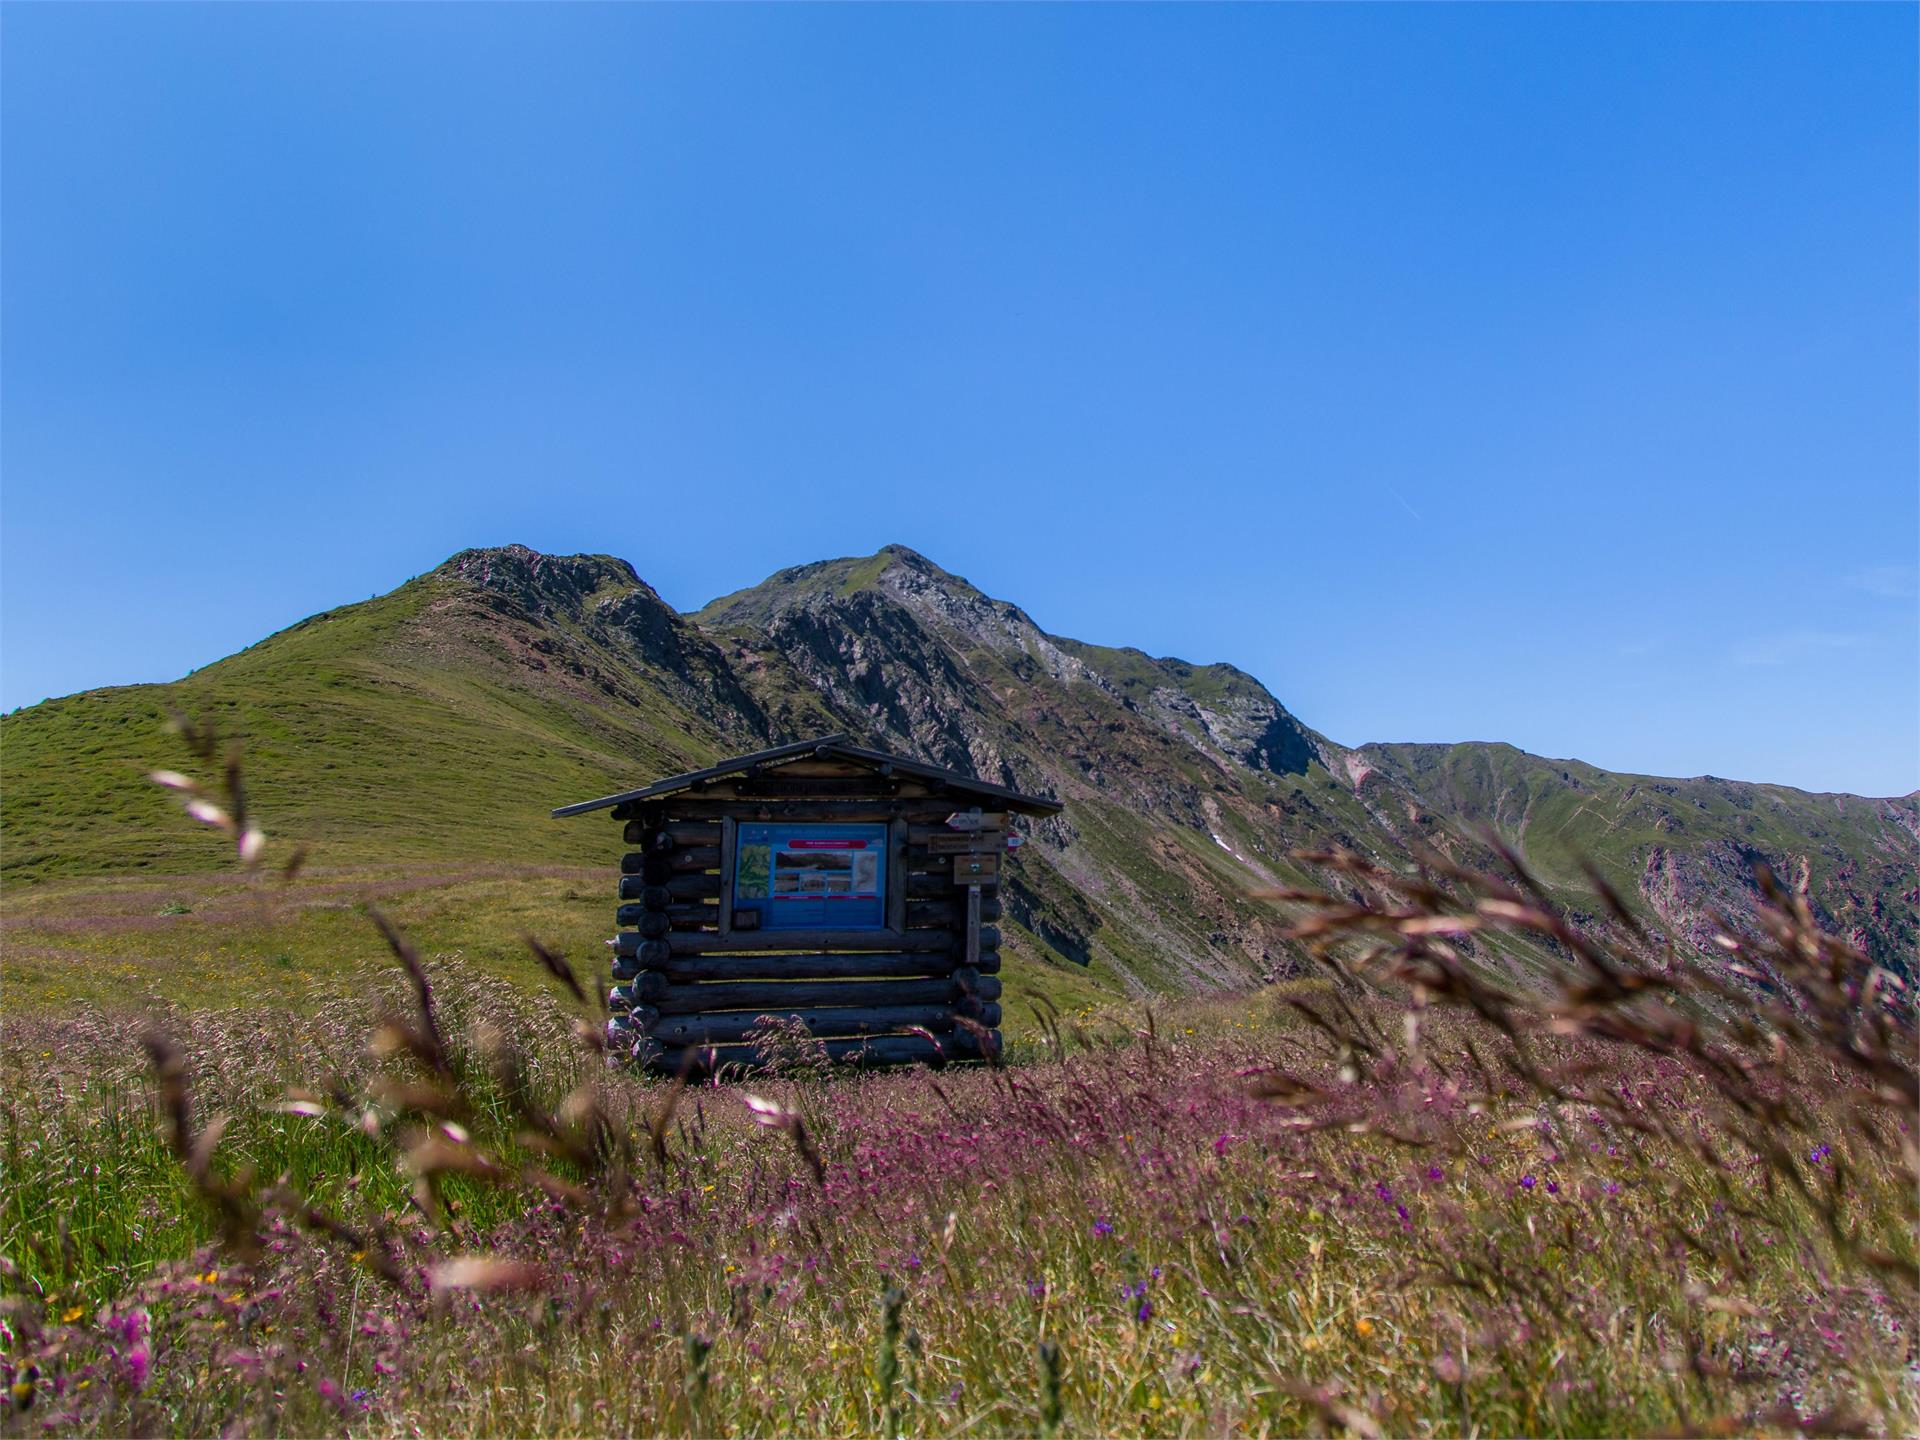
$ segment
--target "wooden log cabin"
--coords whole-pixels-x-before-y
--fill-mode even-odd
[[[556,819],[606,809],[624,826],[609,1036],[616,1047],[664,1073],[708,1072],[732,1063],[751,1067],[760,1058],[750,1036],[770,1018],[801,1022],[834,1059],[854,1063],[941,1062],[992,1057],[999,1049],[1000,879],[1013,816],[1046,817],[1062,805],[921,762],[859,747],[833,735],[754,753],[626,792],[555,809]]]

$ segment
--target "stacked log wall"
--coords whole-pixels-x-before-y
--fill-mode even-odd
[[[802,1023],[834,1060],[860,1063],[940,1062],[997,1056],[1001,1010],[998,859],[1004,848],[1005,814],[979,814],[976,832],[950,828],[945,821],[966,803],[939,787],[831,762],[781,766],[778,777],[742,775],[665,802],[615,808],[629,850],[621,859],[611,998],[614,1028],[658,1072],[679,1073],[754,1062],[749,1035],[769,1019]],[[888,824],[887,927],[879,930],[735,930],[720,910],[729,890],[723,870],[731,861],[728,825],[758,821]],[[970,916],[968,881],[981,886],[977,914]],[[954,850],[967,848],[958,874]]]

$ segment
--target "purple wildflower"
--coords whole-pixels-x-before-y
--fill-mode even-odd
[[[1427,1172],[1427,1176],[1430,1181],[1437,1182],[1444,1180],[1444,1172],[1441,1166],[1436,1164],[1430,1166]]]
[[[1142,1298],[1136,1314],[1136,1319],[1143,1323],[1150,1320],[1154,1312],[1154,1308],[1151,1300]]]
[[[1531,1173],[1523,1176],[1520,1182],[1521,1187],[1526,1190],[1532,1190],[1537,1183],[1535,1178]]]
[[[1107,1219],[1100,1217],[1095,1220],[1092,1226],[1092,1233],[1097,1237],[1103,1237],[1110,1236],[1113,1232],[1113,1227]]]

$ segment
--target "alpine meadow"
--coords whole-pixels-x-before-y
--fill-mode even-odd
[[[615,558],[469,550],[385,596],[318,615],[168,687],[128,686],[53,700],[4,719],[8,1357],[12,1431],[217,1431],[828,1433],[1618,1433],[1702,1428],[1906,1432],[1919,1420],[1909,1368],[1915,1255],[1911,955],[1920,805],[1727,782],[1622,776],[1492,745],[1340,747],[1306,727],[1247,674],[1049,636],[1024,613],[902,547],[798,568],[682,616]],[[769,1015],[751,1073],[649,1078],[606,1050],[608,837],[552,805],[826,731],[1061,800],[1006,858],[1004,1051],[993,1066],[863,1072]]]

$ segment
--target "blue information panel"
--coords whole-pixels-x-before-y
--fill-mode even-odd
[[[743,823],[737,827],[734,910],[758,912],[761,929],[882,929],[885,925],[887,826],[879,824],[777,824]]]

